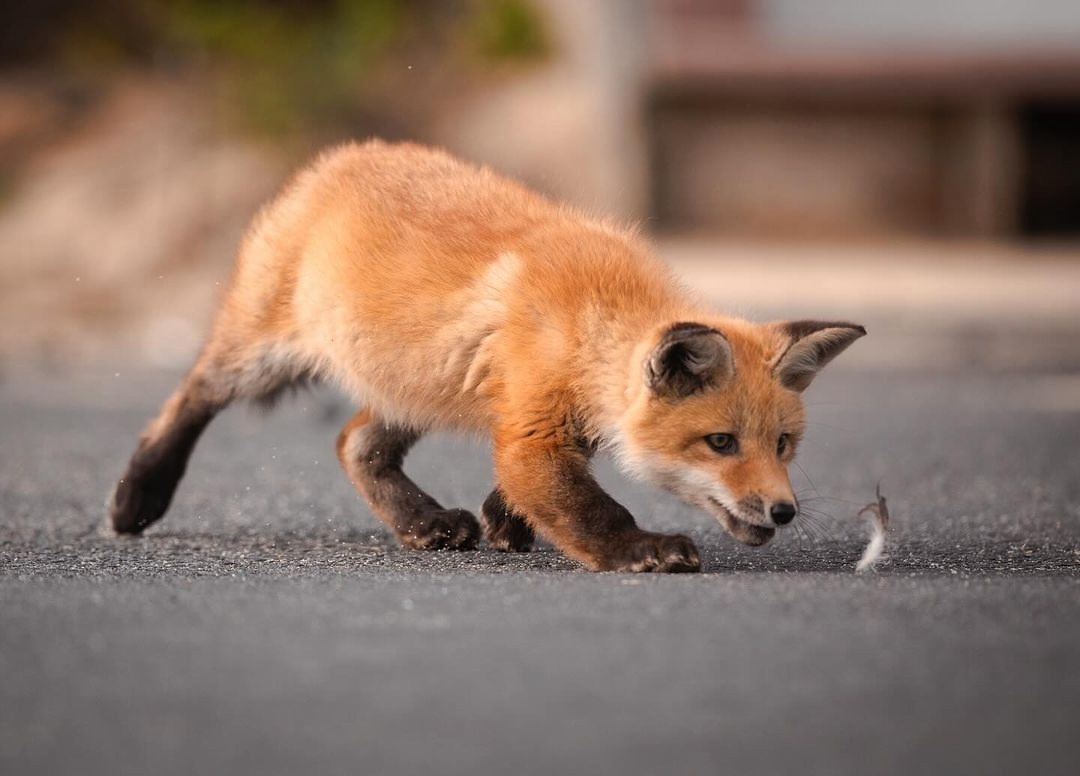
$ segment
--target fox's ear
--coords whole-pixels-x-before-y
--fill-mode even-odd
[[[783,342],[774,367],[774,374],[785,387],[800,392],[806,389],[820,370],[856,340],[866,334],[865,328],[854,323],[811,321],[788,321],[775,324],[782,337]]]
[[[669,398],[682,398],[713,384],[719,383],[734,374],[734,364],[730,346],[724,335],[715,329],[696,323],[676,323],[664,332],[659,342],[650,353],[645,362],[645,381],[650,390],[656,395]]]

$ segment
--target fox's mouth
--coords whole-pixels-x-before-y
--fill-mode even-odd
[[[709,500],[713,507],[719,521],[728,533],[738,541],[749,546],[760,546],[768,542],[774,537],[776,532],[775,528],[754,524],[737,517],[721,503],[710,496]]]

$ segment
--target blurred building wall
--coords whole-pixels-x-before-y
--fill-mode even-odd
[[[847,45],[870,44],[902,44],[924,47],[931,45],[957,46],[995,44],[1010,46],[1027,43],[1041,45],[1075,45],[1080,36],[1080,4],[1073,0],[908,0],[902,2],[880,0],[759,0],[759,16],[764,32],[772,39],[797,41],[811,39],[826,40]]]
[[[707,230],[727,234],[806,237],[929,236],[997,238],[1080,235],[1080,215],[1068,215],[1080,192],[1080,56],[1080,4],[1047,0],[1028,3],[1012,0],[891,3],[846,0],[800,3],[789,0],[654,0],[650,5],[648,88],[651,208],[663,228]]]

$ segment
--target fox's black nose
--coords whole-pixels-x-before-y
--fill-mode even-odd
[[[793,503],[786,502],[778,502],[771,505],[770,510],[770,516],[777,525],[785,525],[791,522],[797,514],[797,510]]]

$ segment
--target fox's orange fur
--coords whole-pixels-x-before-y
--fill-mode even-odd
[[[756,324],[715,314],[691,297],[633,233],[558,205],[505,178],[431,149],[372,141],[332,149],[299,175],[255,220],[240,248],[235,274],[207,343],[189,377],[144,434],[112,506],[113,523],[120,531],[138,531],[163,514],[198,435],[215,413],[235,398],[266,399],[304,378],[328,379],[341,385],[364,407],[342,432],[337,447],[347,474],[403,542],[415,547],[474,547],[478,534],[474,517],[461,510],[445,510],[404,476],[400,461],[420,433],[440,427],[491,435],[498,486],[482,510],[488,539],[503,549],[527,549],[534,529],[592,569],[685,570],[698,568],[698,554],[688,539],[646,533],[590,479],[587,460],[597,447],[609,447],[627,472],[651,479],[715,514],[736,537],[752,544],[768,540],[774,529],[770,508],[795,502],[785,471],[804,423],[800,393],[817,369],[864,332],[849,323]],[[736,437],[737,452],[718,453],[705,438],[718,433]],[[779,434],[789,434],[787,449],[777,454]]]

